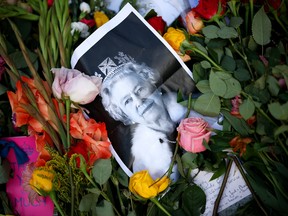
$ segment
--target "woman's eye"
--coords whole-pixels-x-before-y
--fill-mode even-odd
[[[138,96],[143,90],[143,87],[140,87],[137,91]]]
[[[128,105],[132,100],[131,96],[130,98],[126,99],[124,103],[124,105]]]

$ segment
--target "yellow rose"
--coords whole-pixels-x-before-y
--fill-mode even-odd
[[[46,168],[37,168],[33,171],[32,176],[29,182],[30,186],[39,193],[42,194],[41,192],[43,192],[48,193],[52,191],[53,187],[54,174],[53,170]]]
[[[170,45],[174,50],[179,51],[181,43],[185,40],[185,35],[183,31],[179,29],[176,29],[172,27],[169,27],[167,31],[164,35],[163,37]]]
[[[143,170],[134,174],[130,179],[129,186],[129,190],[136,195],[138,195],[144,198],[148,199],[152,198],[156,196],[167,188],[170,182],[170,179],[166,176],[160,179],[153,180],[151,176],[149,174],[147,170]]]
[[[109,19],[105,13],[100,11],[96,11],[94,14],[94,18],[97,28],[98,28],[104,24],[109,21]]]

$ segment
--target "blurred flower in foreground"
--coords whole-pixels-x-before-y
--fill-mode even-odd
[[[201,30],[204,26],[202,19],[196,16],[196,13],[193,11],[191,11],[187,13],[186,18],[186,23],[187,29],[190,34],[195,34]]]
[[[79,8],[81,12],[90,13],[91,11],[91,9],[88,3],[84,2],[81,2]]]
[[[211,135],[211,131],[209,129],[209,124],[201,118],[198,118],[193,117],[189,118],[183,119],[177,129],[177,130],[179,134],[179,145],[187,151],[194,153],[196,153],[201,152],[206,150],[206,148],[203,144],[204,139],[208,144]]]
[[[42,196],[46,196],[54,190],[55,185],[54,180],[55,174],[52,168],[44,167],[46,166],[36,168],[33,163],[29,163],[31,164],[28,164],[23,172],[23,177],[22,175],[23,181],[23,186],[25,191],[29,192],[29,199],[31,203],[38,200],[39,199],[38,195]]]
[[[162,18],[161,16],[155,16],[150,18],[146,21],[162,36],[163,35],[165,31],[166,23]]]
[[[233,151],[236,152],[239,150],[240,152],[240,158],[246,151],[246,145],[252,142],[252,138],[246,137],[247,138],[242,138],[239,136],[237,136],[233,138],[229,143],[232,148],[233,146]]]
[[[144,171],[136,172],[130,179],[129,186],[129,190],[134,194],[143,198],[147,199],[156,197],[156,196],[167,188],[170,182],[170,179],[166,176],[162,177],[161,179],[157,179],[154,181],[150,175],[147,170],[142,170]]]
[[[110,20],[109,19],[108,17],[104,12],[100,11],[96,11],[94,14],[94,18],[97,28],[98,28]]]
[[[56,175],[55,171],[50,167],[46,167],[46,166],[36,168],[33,163],[29,163],[31,164],[28,164],[23,172],[22,176],[23,182],[23,189],[29,193],[29,200],[32,204],[35,201],[39,201],[40,196],[45,196],[43,197],[49,196],[52,200],[58,211],[59,211],[60,215],[64,215],[63,211],[62,210],[57,201],[56,194],[55,190],[60,186],[55,177]]]
[[[89,26],[86,24],[82,22],[72,22],[71,25],[71,35],[74,36],[74,34],[80,34],[80,37],[84,38],[88,37],[90,33],[89,32]]]
[[[102,79],[96,76],[89,76],[77,70],[73,69],[68,69],[63,67],[61,68],[55,68],[51,69],[55,76],[52,86],[53,93],[56,98],[61,99],[67,95],[73,103],[86,104],[92,102],[99,93],[99,90],[101,86]]]

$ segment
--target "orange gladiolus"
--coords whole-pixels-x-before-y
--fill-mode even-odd
[[[232,148],[233,146],[233,151],[236,152],[239,150],[240,152],[240,158],[246,151],[246,145],[252,142],[252,138],[246,137],[247,138],[242,138],[239,136],[237,136],[233,138],[229,143]]]
[[[15,125],[16,127],[20,127],[27,124],[31,118],[31,117],[28,113],[24,108],[20,106],[20,104],[24,104],[22,105],[28,104],[28,100],[26,96],[24,95],[23,95],[21,82],[19,80],[16,84],[17,91],[16,93],[9,91],[7,93],[10,104],[12,111],[15,116]]]
[[[96,159],[103,158],[107,158],[111,157],[111,153],[109,147],[110,147],[110,143],[108,140],[107,132],[105,123],[97,123],[94,119],[90,119],[86,120],[80,110],[76,113],[72,113],[71,115],[70,122],[70,132],[71,136],[77,139],[81,139],[87,143],[88,148],[91,152],[91,154],[95,154]]]

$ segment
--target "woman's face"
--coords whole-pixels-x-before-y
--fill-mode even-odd
[[[120,107],[122,111],[126,114],[131,121],[138,123],[146,124],[150,124],[154,123],[160,118],[166,117],[167,113],[165,106],[161,98],[160,92],[157,90],[156,86],[153,85],[146,80],[146,81],[136,73],[131,73],[126,76],[116,81],[111,88],[111,100],[116,106]]]

